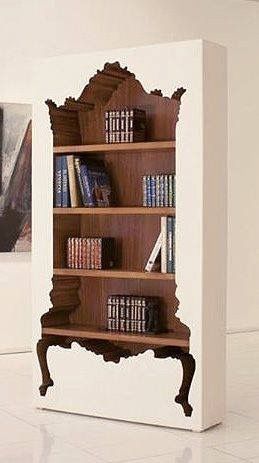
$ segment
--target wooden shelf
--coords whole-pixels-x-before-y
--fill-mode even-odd
[[[101,278],[133,279],[154,280],[175,280],[175,274],[152,272],[140,272],[136,271],[116,270],[94,270],[78,269],[58,268],[54,268],[54,275],[61,276],[71,276]]]
[[[158,150],[171,149],[175,148],[175,141],[155,141],[151,142],[127,143],[101,144],[83,145],[78,145],[58,146],[54,147],[54,154],[71,153],[88,153],[103,152],[126,151],[135,151],[154,150]]]
[[[115,342],[119,342],[119,341],[143,344],[166,346],[189,347],[189,339],[185,336],[174,332],[154,334],[143,334],[112,332],[94,328],[89,328],[83,325],[60,325],[62,326],[44,327],[42,332],[46,335],[54,335],[70,337],[94,339],[109,340]]]
[[[81,207],[75,208],[69,207],[71,208],[54,208],[52,213],[59,215],[117,215],[150,215],[154,216],[155,215],[160,216],[175,215],[175,208],[169,207],[155,207],[151,208],[145,207],[109,207],[101,208],[97,207],[93,208]]]

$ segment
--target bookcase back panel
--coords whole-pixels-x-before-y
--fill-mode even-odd
[[[156,216],[152,217],[148,216],[100,216],[82,217],[81,222],[81,237],[93,237],[97,236],[104,237],[111,237],[115,238],[115,268],[126,270],[143,271],[146,263],[160,231],[160,217]]]
[[[146,111],[147,122],[146,139],[152,141],[167,140],[171,140],[175,139],[175,128],[179,106],[179,101],[173,98],[161,98],[161,94],[149,94],[145,92],[139,81],[133,76],[123,82],[112,94],[107,104],[103,104],[103,101],[97,101],[93,110],[89,111],[79,111],[79,120],[82,142],[84,144],[99,143],[103,143],[105,138],[104,127],[104,110],[123,109],[126,107],[135,107]]]
[[[165,331],[173,331],[189,333],[188,328],[180,322],[175,315],[178,307],[178,301],[175,295],[175,283],[171,281],[162,281],[158,282],[134,280],[120,279],[112,280],[103,278],[93,279],[81,278],[81,283],[79,293],[81,304],[76,310],[71,313],[70,318],[71,323],[93,327],[100,329],[106,329],[107,325],[107,297],[112,294],[120,294],[146,296],[152,296],[159,297],[160,301],[160,313],[162,325]]]
[[[80,216],[71,216],[67,215],[61,216],[53,215],[53,258],[54,268],[63,268],[67,266],[66,251],[66,243],[68,238],[72,236],[80,236]]]
[[[148,151],[126,152],[122,154],[115,151],[103,157],[111,178],[112,185],[112,189],[114,193],[114,203],[118,206],[142,206],[143,202],[142,187],[142,177],[145,175],[153,175],[175,173],[175,150]]]

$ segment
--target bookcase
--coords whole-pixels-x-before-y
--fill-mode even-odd
[[[182,405],[185,416],[191,416],[192,407],[187,400],[195,368],[195,361],[189,350],[190,331],[176,315],[178,301],[175,295],[176,285],[174,273],[144,272],[144,266],[158,236],[161,216],[176,214],[175,208],[163,207],[142,207],[142,177],[148,172],[155,174],[166,174],[175,170],[175,131],[180,108],[180,100],[186,89],[180,88],[170,97],[164,97],[158,89],[147,94],[133,73],[116,62],[105,64],[103,70],[99,71],[91,78],[78,99],[67,98],[64,104],[58,107],[53,101],[47,99],[54,142],[54,157],[66,153],[78,153],[104,160],[111,177],[114,190],[114,207],[53,208],[54,265],[53,288],[51,293],[52,309],[42,317],[42,338],[38,341],[37,350],[43,378],[40,393],[44,396],[53,382],[48,369],[46,356],[48,347],[54,345],[69,347],[74,340],[86,349],[103,356],[103,360],[118,363],[120,359],[137,355],[151,348],[157,358],[175,358],[180,360],[183,368],[183,380],[175,400]],[[163,329],[158,333],[107,332],[107,299],[110,294],[123,294],[160,297],[161,302],[160,313]],[[117,268],[106,270],[92,270],[66,268],[66,242],[69,236],[113,236],[116,241],[116,256]],[[146,142],[105,144],[104,112],[113,108],[135,107],[147,111]]]
[[[224,51],[221,47],[201,41],[192,41],[80,55],[53,58],[39,63],[37,71],[39,85],[34,112],[34,131],[33,202],[34,232],[33,276],[34,334],[38,357],[35,366],[35,404],[48,409],[189,429],[202,430],[222,421],[224,414],[225,335],[226,175],[226,80],[224,68]],[[52,208],[53,161],[56,157],[71,154],[104,161],[110,175],[115,196],[112,207]],[[107,297],[111,294],[154,296],[160,297],[163,330],[155,334],[112,332],[107,330]],[[88,236],[115,237],[117,263],[113,269],[93,270],[66,268],[66,239],[71,236]],[[147,133],[145,142],[105,144],[104,111],[127,107],[145,109],[147,117]],[[160,219],[164,216],[174,216],[176,220],[176,274],[143,271],[160,230]],[[142,206],[142,176],[148,174],[165,174],[176,173],[176,208]],[[51,309],[47,297],[50,288]]]

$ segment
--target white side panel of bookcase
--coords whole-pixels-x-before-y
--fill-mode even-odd
[[[39,397],[38,388],[41,381],[36,355],[34,373],[34,402],[36,406],[56,410],[195,430],[199,431],[222,421],[224,404],[224,374],[225,370],[223,324],[224,302],[218,306],[216,301],[224,299],[224,280],[225,274],[223,253],[225,249],[224,233],[225,222],[219,220],[219,205],[214,212],[209,209],[219,188],[218,177],[222,174],[224,167],[219,168],[217,163],[225,157],[225,152],[217,153],[216,146],[210,152],[209,147],[218,137],[226,135],[219,122],[225,108],[214,105],[214,114],[208,109],[207,104],[216,85],[218,94],[224,94],[225,82],[211,75],[210,85],[206,83],[207,59],[212,67],[219,66],[219,72],[223,73],[224,61],[219,59],[222,49],[213,45],[206,45],[200,40],[196,40],[90,54],[56,57],[37,64],[35,71],[36,92],[34,110],[33,197],[33,220],[34,232],[33,269],[34,343],[41,337],[40,317],[50,306],[48,293],[51,288],[52,266],[52,139],[47,108],[43,103],[48,97],[61,105],[67,96],[78,97],[89,78],[107,62],[117,61],[134,73],[148,92],[159,87],[165,95],[171,96],[178,87],[184,87],[187,91],[183,97],[177,129],[177,161],[176,165],[177,183],[176,280],[178,285],[177,296],[180,301],[178,317],[191,328],[190,350],[196,361],[196,370],[190,394],[190,402],[193,407],[192,417],[185,417],[181,407],[173,401],[181,383],[182,369],[179,361],[170,359],[154,359],[152,351],[135,357],[121,360],[119,364],[107,363],[100,357],[73,344],[71,351],[55,347],[49,349],[49,363],[55,386],[49,389],[45,398]],[[218,256],[210,249],[217,237],[206,238],[206,231],[213,229],[214,223],[221,238],[217,246]],[[224,210],[225,191],[222,185],[220,204]],[[211,400],[210,392],[217,388],[221,392]],[[206,115],[211,116],[211,125],[207,126],[203,121]],[[205,176],[209,179],[213,177],[212,192]],[[221,278],[215,281],[215,273],[222,271]],[[217,148],[225,150],[225,139]],[[213,312],[219,309],[218,316],[212,316]],[[206,190],[206,202],[202,197]],[[218,124],[213,125],[214,116]]]

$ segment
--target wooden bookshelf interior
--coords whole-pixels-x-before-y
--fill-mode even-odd
[[[148,349],[152,349],[156,358],[172,357],[180,360],[183,368],[183,381],[178,395],[175,400],[182,405],[186,416],[191,416],[192,408],[187,400],[196,363],[189,351],[190,330],[176,315],[179,303],[175,295],[176,288],[175,275],[152,272],[148,273],[143,270],[160,230],[160,216],[176,214],[175,208],[146,208],[142,206],[142,176],[148,174],[166,174],[175,170],[175,131],[183,89],[178,89],[171,98],[163,97],[159,89],[147,94],[133,73],[115,63],[107,64],[89,82],[78,99],[68,98],[60,108],[52,100],[47,100],[53,134],[55,156],[78,153],[83,156],[91,156],[104,161],[111,180],[114,194],[112,208],[53,208],[53,288],[50,295],[53,307],[41,319],[42,337],[36,345],[43,378],[40,393],[45,396],[48,387],[53,385],[46,359],[48,347],[54,344],[69,348],[74,340],[89,351],[102,355],[104,360],[118,363],[120,359],[144,353]],[[163,329],[159,334],[120,333],[107,331],[107,297],[111,294],[158,296],[161,301],[161,318]],[[109,270],[66,269],[66,241],[69,236],[94,237],[114,237],[116,242],[116,268]],[[147,141],[138,143],[105,144],[104,121],[104,110],[127,107],[145,108],[147,119]]]

